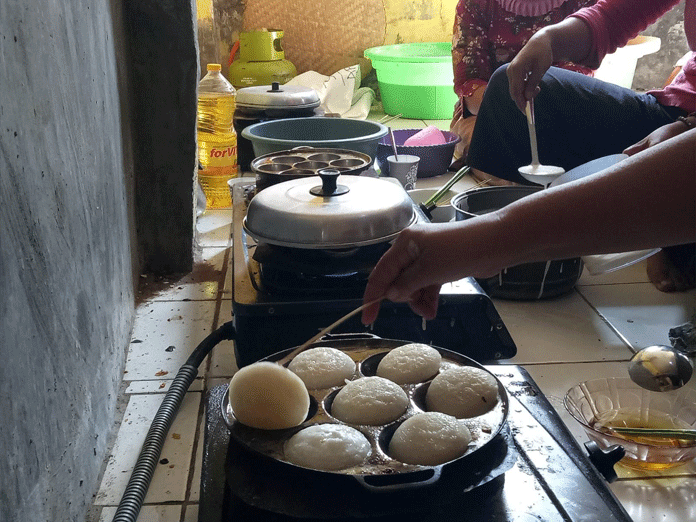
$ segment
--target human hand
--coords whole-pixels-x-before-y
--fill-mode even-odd
[[[441,235],[434,231],[438,228],[430,225],[417,225],[402,231],[392,246],[381,258],[370,275],[363,299],[364,304],[383,296],[394,302],[407,302],[414,312],[428,319],[434,318],[437,312],[439,291],[442,283],[438,281],[438,270],[434,253],[443,250],[441,240],[436,239]],[[372,324],[377,317],[379,307],[378,303],[363,310],[362,319],[363,324]]]
[[[640,141],[626,148],[623,153],[630,156],[647,149],[682,133],[690,129],[685,125],[682,122],[678,121],[661,126]]]
[[[538,93],[541,79],[553,62],[553,53],[551,39],[545,30],[541,30],[534,35],[511,62],[507,69],[510,96],[515,102],[518,108],[524,113],[527,101],[532,100]]]

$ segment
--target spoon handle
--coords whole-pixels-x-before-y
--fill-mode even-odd
[[[663,429],[641,428],[619,427],[611,427],[610,429],[615,432],[621,434],[643,436],[673,438],[691,440],[696,440],[696,429]]]
[[[539,165],[537,142],[535,126],[534,112],[533,105],[533,101],[527,101],[525,109],[527,119],[530,138],[530,142],[532,161],[531,165]]]

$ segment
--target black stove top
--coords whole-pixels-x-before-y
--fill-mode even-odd
[[[606,481],[567,429],[526,371],[514,365],[494,365],[488,367],[503,383],[510,397],[509,424],[486,457],[489,461],[483,468],[467,462],[467,469],[451,468],[435,484],[408,489],[399,493],[376,493],[342,483],[335,488],[320,472],[298,475],[296,471],[282,469],[241,448],[232,441],[219,406],[226,389],[224,385],[213,388],[207,396],[199,522],[288,521],[292,520],[345,521],[427,520],[507,522],[630,522],[630,518],[611,492]],[[611,466],[610,457],[600,452],[598,467]]]
[[[235,344],[237,363],[240,367],[287,348],[300,345],[319,331],[362,304],[362,297],[368,273],[387,245],[375,245],[357,254],[340,252],[306,251],[294,252],[259,244],[243,230],[243,221],[249,202],[255,191],[254,183],[238,182],[233,189],[232,309],[237,338]],[[442,286],[438,315],[433,321],[426,321],[412,312],[407,305],[384,302],[374,326],[364,327],[357,316],[338,327],[336,333],[369,332],[384,338],[402,339],[436,345],[468,356],[479,362],[488,362],[513,357],[516,352],[516,347],[491,300],[472,277]],[[300,269],[303,264],[311,268]]]

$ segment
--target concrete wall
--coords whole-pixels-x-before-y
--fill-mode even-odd
[[[674,64],[689,50],[684,31],[683,16],[685,3],[681,2],[640,34],[659,37],[661,41],[661,47],[659,51],[639,59],[637,65],[632,86],[634,90],[644,92],[648,90],[661,88],[674,68]]]
[[[184,271],[191,266],[193,215],[192,181],[195,162],[195,96],[197,64],[191,1],[45,0],[6,0],[0,3],[0,335],[0,516],[2,522],[83,521],[94,494],[114,420],[124,361],[133,319],[135,287],[141,267]]]

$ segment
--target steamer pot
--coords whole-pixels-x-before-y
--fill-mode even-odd
[[[319,170],[319,176],[304,177],[275,184],[256,194],[250,202],[243,223],[244,230],[258,242],[291,248],[337,250],[353,249],[358,247],[390,241],[404,229],[416,222],[417,214],[412,200],[400,185],[384,179],[348,175],[344,176],[334,169]]]
[[[324,114],[320,107],[320,100],[318,92],[311,88],[292,85],[281,85],[276,81],[269,85],[246,87],[237,90],[235,111],[233,118],[233,124],[237,134],[238,146],[238,163],[241,171],[246,172],[250,170],[252,161],[255,157],[252,142],[243,135],[243,130],[254,124],[276,119],[296,118],[320,116]]]
[[[490,297],[515,300],[534,300],[555,297],[569,292],[574,288],[584,268],[580,257],[568,259],[543,262],[527,263],[508,268],[493,277],[478,280],[478,282]],[[476,189],[454,196],[451,204],[455,208],[456,220],[460,221],[498,210],[515,201],[543,189],[541,187],[527,186],[496,186]]]
[[[478,439],[474,440],[465,454],[444,464],[434,466],[407,464],[392,459],[386,452],[391,437],[396,429],[404,420],[425,409],[425,394],[432,379],[417,384],[401,385],[411,401],[407,411],[395,421],[383,426],[350,425],[363,433],[371,443],[372,451],[366,463],[346,470],[326,471],[304,468],[283,459],[283,444],[299,430],[314,424],[338,423],[330,414],[331,400],[341,388],[337,387],[319,390],[310,390],[310,411],[307,419],[300,426],[284,430],[261,430],[245,426],[237,421],[230,407],[227,392],[221,403],[222,416],[230,431],[232,441],[255,454],[271,460],[278,465],[290,467],[313,478],[325,477],[316,483],[327,483],[334,487],[357,482],[361,487],[372,492],[392,492],[412,489],[437,483],[443,473],[457,472],[457,486],[461,489],[473,488],[489,482],[509,469],[515,459],[510,462],[505,443],[509,399],[503,384],[496,378],[498,386],[498,402],[493,410],[466,423],[476,427]],[[347,353],[356,363],[356,378],[375,375],[380,360],[392,349],[411,341],[385,339],[369,334],[339,334],[327,336],[309,347],[332,347]],[[442,369],[458,366],[471,366],[486,370],[483,366],[468,357],[446,349],[435,347],[442,355]],[[292,348],[269,356],[260,360],[277,362],[291,352]]]

